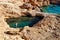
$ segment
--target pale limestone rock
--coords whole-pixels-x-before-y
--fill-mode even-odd
[[[26,3],[23,0],[0,0],[0,13],[1,13],[1,15],[5,16],[5,18],[19,17],[19,16],[22,16],[22,13],[21,12],[25,12],[28,11],[28,10],[25,9],[22,9],[19,6],[20,6]],[[37,1],[37,0],[29,0],[29,2],[31,5],[27,4],[29,7],[35,7],[35,5],[40,5],[41,4],[40,1]],[[37,7],[36,11],[40,11]],[[42,3],[45,1],[41,0]],[[49,2],[46,0],[46,2]],[[45,3],[41,5],[44,5]],[[33,3],[33,2],[35,2]],[[24,10],[22,11],[22,10]],[[40,3],[40,4],[39,3]],[[47,4],[48,5],[48,4]],[[30,8],[31,9],[31,8]],[[34,14],[33,15],[34,15]]]
[[[11,28],[9,26],[5,20],[3,16],[0,16],[1,19],[0,19],[0,40],[25,40],[21,38],[21,36],[20,35],[17,35],[19,32],[18,32],[21,29],[17,28],[17,29]],[[10,31],[10,33],[6,33],[6,32]],[[11,34],[13,34],[12,36]],[[12,33],[10,34],[10,33]],[[17,33],[17,34],[16,34]]]
[[[23,0],[0,0],[0,40],[60,40],[60,16],[58,16],[56,15],[56,16],[55,15],[46,15],[41,12],[39,12],[37,10],[27,10],[27,9],[22,9],[19,6],[21,6],[24,3]],[[29,12],[33,16],[39,15],[40,17],[41,15],[45,17],[42,19],[42,21],[40,21],[34,25],[33,27],[25,26],[24,28],[10,28],[5,19],[7,16],[8,18],[19,17],[21,16],[21,12]],[[43,5],[46,6],[46,5],[49,5],[49,1],[47,0],[44,2],[44,0],[38,0],[38,2],[35,0],[35,1],[34,0],[31,2],[31,0],[30,1],[32,5],[36,6],[34,5],[43,6]],[[34,1],[34,3],[32,3]],[[35,3],[37,3],[35,4]],[[26,1],[25,1],[26,2]],[[33,14],[32,14],[33,13]],[[44,15],[45,15],[45,16]]]
[[[60,33],[59,31],[60,29],[59,25],[60,23],[57,23],[60,21],[56,20],[59,19],[60,19],[59,17],[53,15],[51,15],[46,17],[43,19],[43,20],[37,23],[32,27],[27,27],[29,26],[24,27],[24,29],[20,32],[22,33],[22,37],[27,40],[54,40],[60,39],[60,35],[59,37]],[[54,39],[54,38],[55,38],[56,39]],[[56,18],[57,17],[57,19]]]
[[[55,37],[55,40],[60,39],[59,36],[60,38],[60,30],[59,32],[60,28],[60,26],[59,28],[60,23],[57,22],[60,22],[60,20],[57,19],[60,19],[59,16],[55,15],[57,16],[53,15],[49,15],[45,17],[44,18],[42,21],[40,21],[37,23],[32,27],[26,26],[23,28],[22,29],[18,28],[10,28],[8,24],[7,26],[7,23],[5,21],[3,16],[1,17],[0,22],[1,22],[0,25],[0,40],[54,40]],[[2,25],[3,24],[5,25]]]
[[[11,17],[17,17],[21,16],[21,9],[18,7],[23,4],[23,2],[19,0],[14,1],[16,0],[0,0],[0,11],[2,14],[2,15],[8,18]],[[3,15],[4,13],[5,15]]]

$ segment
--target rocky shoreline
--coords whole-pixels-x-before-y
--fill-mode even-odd
[[[28,1],[29,3],[25,4],[25,2],[27,2],[27,0],[26,1],[25,0],[22,0],[22,1],[21,0],[0,0],[0,40],[60,40],[60,15],[54,15],[55,14],[43,13],[43,12],[41,12],[41,9],[39,8],[42,5],[46,6],[46,5],[51,5],[49,4],[50,1],[47,0],[45,1],[41,0],[41,2],[37,1],[36,3],[38,4],[35,4],[35,1]],[[33,25],[32,27],[26,26],[24,28],[12,28],[7,24],[6,19],[8,18],[9,19],[9,18],[16,18],[21,16],[39,16],[39,17],[42,17],[42,16],[45,17],[42,20]],[[29,4],[29,5],[26,5]],[[46,4],[46,3],[48,3]],[[24,2],[23,2],[24,1]],[[48,1],[48,2],[47,1]],[[43,3],[43,4],[42,4]]]
[[[60,38],[60,26],[59,28],[60,24],[60,15],[50,15],[43,18],[43,19],[31,27],[27,26],[23,28],[10,28],[8,24],[7,23],[6,21],[5,23],[4,17],[0,17],[1,18],[0,21],[0,40],[59,40]]]

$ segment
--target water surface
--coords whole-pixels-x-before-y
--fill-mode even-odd
[[[50,6],[46,6],[42,7],[43,11],[44,12],[56,14],[60,14],[60,5],[48,5]]]
[[[7,23],[8,23],[10,27],[17,28],[22,28],[26,26],[32,27],[33,25],[40,21],[45,17],[43,16],[36,16],[34,17],[25,17],[13,18],[7,19]]]
[[[21,28],[25,26],[28,26],[33,19],[33,17],[20,17],[16,18],[13,18],[7,19],[7,23],[8,23],[10,27],[17,28]]]

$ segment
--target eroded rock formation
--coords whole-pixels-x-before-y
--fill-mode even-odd
[[[50,5],[50,1],[48,0],[22,0],[25,2],[32,3],[30,4],[37,6],[35,5],[42,6]]]
[[[5,18],[17,17],[22,16],[23,12],[34,10],[36,10],[40,12],[40,8],[37,7],[40,6],[38,7],[48,5],[50,4],[49,1],[50,0],[44,0],[46,1],[42,0],[41,1],[37,0],[28,0],[28,3],[27,0],[0,0],[0,13],[1,15],[7,17]],[[24,9],[23,10],[23,8],[24,8]],[[30,10],[27,10],[28,9]]]
[[[46,5],[49,5],[49,1],[47,0],[44,1],[44,0],[39,0],[38,1],[36,0],[34,1],[34,0],[32,1],[32,0],[28,0],[28,1],[27,0],[0,0],[0,40],[60,40],[60,15],[48,15],[48,14],[43,14],[42,12],[40,12],[39,8],[37,6],[43,6],[44,5],[46,6]],[[27,26],[23,28],[10,28],[9,25],[7,24],[7,22],[6,22],[6,18],[13,18],[13,17],[19,17],[23,15],[23,16],[26,15],[27,13],[30,13],[28,15],[36,16],[37,15],[37,16],[44,16],[44,18],[41,21],[38,22],[34,25],[32,27]],[[30,6],[25,4],[26,2],[29,2]],[[38,10],[35,10],[38,9]],[[35,9],[35,8],[37,8]],[[23,14],[23,13],[25,13]],[[23,5],[24,4],[24,5]],[[37,6],[36,5],[37,5]],[[31,7],[30,6],[31,6]],[[21,7],[21,8],[20,8]],[[24,7],[24,8],[23,8]],[[33,9],[34,9],[34,10]]]
[[[0,40],[57,40],[58,39],[59,40],[60,38],[60,26],[59,28],[60,24],[60,15],[47,15],[49,16],[45,16],[42,20],[38,22],[34,25],[32,26],[34,27],[25,26],[27,27],[21,28],[10,28],[8,24],[7,23],[6,21],[5,23],[4,17],[0,17],[1,18],[0,21]]]

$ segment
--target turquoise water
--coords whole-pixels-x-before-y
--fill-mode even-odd
[[[21,28],[25,26],[28,26],[33,19],[33,17],[21,17],[17,18],[13,18],[7,19],[7,23],[8,23],[10,27],[17,28]],[[16,24],[17,22],[17,26]]]
[[[26,26],[30,26],[31,27],[39,21],[40,21],[45,17],[41,16],[39,17],[37,16],[35,17],[23,17],[15,18],[11,18],[6,20],[10,27],[17,28],[22,28]]]
[[[56,14],[60,14],[60,5],[48,5],[50,6],[46,6],[42,7],[43,11],[44,12]]]
[[[18,18],[13,18],[7,19],[7,23],[8,23],[10,27],[17,28],[21,28],[25,26],[32,26],[43,18],[44,17],[35,17],[37,18],[33,17],[20,17]],[[46,6],[42,7],[43,11],[44,12],[56,14],[60,14],[60,5],[49,5],[51,6]],[[16,24],[17,24],[17,25],[16,26]]]

